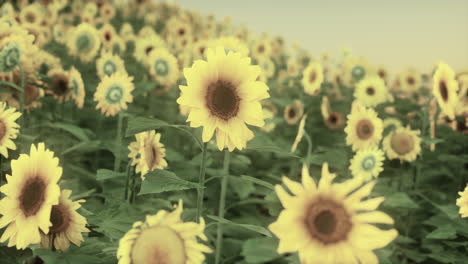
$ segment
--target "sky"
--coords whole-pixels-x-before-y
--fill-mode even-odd
[[[190,9],[197,10],[203,14],[215,14],[218,19],[231,15],[234,23],[240,25],[245,24],[255,33],[267,32],[272,35],[282,35],[288,43],[296,41],[313,55],[318,56],[325,51],[337,55],[343,46],[348,47],[354,54],[366,57],[372,64],[387,66],[390,70],[400,71],[412,66],[422,71],[429,71],[433,64],[439,61],[444,61],[457,70],[468,68],[468,0],[330,0],[326,1],[310,0],[204,0],[173,0],[182,6]]]

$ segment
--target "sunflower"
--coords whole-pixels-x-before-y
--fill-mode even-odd
[[[39,26],[43,18],[44,13],[44,9],[42,5],[35,3],[37,4],[32,4],[27,6],[23,8],[21,8],[21,11],[19,15],[19,18],[22,24],[30,24],[37,25]]]
[[[415,160],[417,156],[421,151],[421,140],[419,136],[420,132],[419,130],[412,130],[408,127],[400,127],[393,131],[387,136],[383,139],[383,148],[386,154],[389,159],[400,159],[400,161],[406,161],[410,162]]]
[[[289,125],[293,125],[297,123],[302,116],[304,112],[304,104],[299,100],[295,100],[292,105],[287,106],[284,110],[284,118]]]
[[[70,94],[78,108],[83,108],[85,96],[85,89],[83,80],[81,75],[79,71],[78,71],[73,67],[72,67],[69,72],[69,82],[68,86],[71,87],[71,92]]]
[[[263,76],[265,80],[266,80],[273,77],[275,73],[276,68],[274,63],[271,59],[267,58],[262,58],[258,60],[258,65],[261,67],[262,71],[260,76]]]
[[[116,12],[115,8],[114,7],[111,3],[104,3],[100,8],[100,14],[102,18],[106,21],[110,21],[115,16]]]
[[[13,140],[17,138],[19,126],[16,121],[21,115],[21,113],[17,112],[15,108],[8,108],[4,102],[0,102],[0,153],[6,158],[8,158],[8,149],[16,150],[16,146]]]
[[[184,69],[184,73],[188,86],[180,85],[181,94],[177,101],[181,105],[185,105],[191,108],[189,116],[187,120],[192,127],[203,126],[203,141],[208,142],[216,131],[217,146],[221,150],[227,146],[231,152],[235,148],[241,149],[245,148],[247,141],[253,138],[253,134],[246,124],[260,127],[264,125],[264,120],[260,100],[264,99],[269,97],[267,84],[255,81],[261,71],[259,66],[250,65],[250,58],[244,57],[239,53],[231,52],[226,54],[224,48],[220,47],[207,50],[207,60],[196,60],[192,67]]]
[[[395,118],[387,118],[383,120],[383,124],[384,130],[388,128],[388,127],[392,127],[392,129],[396,129],[401,127],[403,126],[401,121],[399,119]]]
[[[384,201],[384,197],[367,198],[371,192],[376,182],[371,181],[362,186],[362,180],[358,178],[351,179],[340,183],[332,183],[336,175],[329,172],[327,162],[322,167],[321,178],[317,185],[309,173],[308,168],[304,165],[302,171],[302,184],[293,181],[283,176],[283,182],[292,194],[288,193],[284,187],[276,184],[275,189],[278,197],[285,209],[281,213],[276,221],[268,227],[279,239],[278,253],[298,252],[301,263],[307,264],[318,263],[325,263],[329,264],[338,263],[378,263],[378,259],[373,250],[385,247],[397,237],[398,233],[395,229],[381,229],[372,224],[384,224],[391,225],[395,222],[390,216],[383,212],[375,210]]]
[[[180,76],[180,71],[178,65],[177,60],[167,49],[163,48],[158,48],[150,53],[149,59],[148,57],[147,62],[147,66],[149,70],[150,75],[158,82],[166,87],[170,87],[176,83]]]
[[[247,46],[241,39],[234,37],[221,37],[212,41],[210,47],[213,48],[220,46],[224,47],[227,53],[231,51],[236,52],[238,52],[244,56],[248,56],[249,54],[249,50]]]
[[[103,27],[99,29],[99,34],[103,48],[108,49],[110,49],[112,44],[115,37],[117,37],[117,34],[114,27],[110,24],[106,23],[108,24],[103,25]]]
[[[329,128],[333,130],[338,130],[342,129],[343,124],[344,125],[345,121],[342,113],[332,111],[331,108],[328,97],[324,96],[322,99],[321,108],[321,112],[325,125]]]
[[[133,77],[128,76],[126,73],[117,72],[109,76],[105,76],[101,81],[98,86],[94,95],[94,101],[98,101],[96,109],[101,109],[101,112],[107,116],[114,116],[122,109],[127,109],[127,103],[133,102],[133,97],[131,93],[134,89],[133,81]]]
[[[144,38],[139,38],[136,42],[134,55],[137,60],[143,63],[145,62],[152,51],[158,48],[160,48],[164,47],[164,41],[157,35],[154,34]]]
[[[468,217],[468,183],[463,192],[459,192],[460,198],[459,197],[456,201],[456,205],[460,207],[459,212],[462,218]]]
[[[374,107],[386,101],[388,97],[388,91],[385,84],[384,80],[379,77],[375,76],[370,76],[372,77],[367,77],[358,82],[355,89],[354,93],[354,97],[361,103],[365,106],[370,107]]]
[[[122,73],[126,73],[124,62],[120,57],[109,52],[104,52],[96,62],[96,70],[98,75],[101,79],[105,76],[109,76],[117,72]]]
[[[94,27],[87,23],[82,23],[74,29],[72,29],[68,38],[67,46],[71,55],[78,56],[82,62],[88,62],[94,59],[98,52],[101,44],[101,41],[99,37],[98,32]]]
[[[353,151],[373,147],[378,145],[382,137],[383,129],[383,124],[382,120],[378,118],[377,113],[372,109],[367,109],[363,106],[358,103],[354,103],[353,108],[350,115],[347,116],[347,124],[345,128],[345,131],[347,135],[346,139],[346,143],[352,146]]]
[[[15,245],[17,249],[23,249],[32,244],[41,243],[40,229],[45,234],[49,233],[49,228],[51,225],[50,218],[52,206],[59,204],[60,188],[57,183],[62,175],[62,169],[59,165],[59,160],[55,157],[52,151],[45,149],[44,143],[39,143],[37,147],[31,144],[30,155],[24,154],[20,155],[18,159],[11,162],[12,174],[6,176],[8,183],[0,188],[0,189],[6,196],[0,202],[0,228],[8,226],[0,239],[0,242],[4,242],[9,239],[8,247]]]
[[[200,40],[199,40],[193,43],[193,51],[192,51],[194,59],[204,59],[205,57],[205,52],[209,46],[210,44],[210,42],[208,40],[204,39]]]
[[[320,63],[318,62],[310,62],[308,66],[304,69],[303,74],[302,81],[301,81],[304,88],[305,93],[309,95],[316,95],[320,90],[321,85],[324,79],[323,69]]]
[[[363,181],[367,181],[372,179],[372,177],[377,177],[383,170],[384,152],[376,147],[367,149],[363,149],[356,152],[353,158],[350,162],[350,166],[349,168],[352,173],[353,177],[360,177]]]
[[[389,73],[386,67],[382,65],[381,65],[377,67],[376,66],[375,71],[376,75],[380,78],[387,84],[388,82],[389,77]]]
[[[422,81],[420,73],[416,70],[412,68],[410,68],[407,70],[399,75],[398,82],[400,85],[403,92],[417,92],[420,87],[422,83]]]
[[[118,264],[146,263],[160,263],[183,264],[202,264],[205,259],[204,253],[212,253],[211,249],[197,241],[197,237],[206,242],[207,238],[204,234],[205,224],[203,218],[200,218],[200,223],[190,222],[183,222],[181,216],[183,209],[183,204],[181,199],[178,205],[172,212],[161,210],[156,214],[147,216],[144,222],[137,221],[130,230],[126,233],[119,242],[119,246],[117,252]]]
[[[125,22],[122,26],[119,32],[120,37],[125,41],[133,41],[135,38],[134,31],[132,25],[127,22]]]
[[[79,246],[83,240],[82,232],[90,232],[86,227],[87,222],[85,218],[75,211],[82,206],[79,204],[85,202],[82,200],[74,201],[70,200],[71,190],[62,190],[59,200],[57,205],[52,206],[50,217],[51,226],[48,234],[41,233],[41,246],[45,248],[51,248],[51,238],[54,237],[54,243],[53,247],[58,250],[63,251],[67,250],[70,246],[70,242],[78,246]]]
[[[458,83],[455,78],[455,74],[451,68],[445,63],[440,63],[438,66],[433,78],[433,93],[436,98],[439,105],[443,112],[448,118],[453,119],[455,118],[455,110],[457,106],[458,100],[458,93],[457,95],[458,87]]]
[[[56,68],[49,71],[48,74],[51,80],[51,84],[49,85],[50,91],[49,91],[59,102],[63,102],[66,98],[68,98],[70,93],[72,92],[70,84],[70,78],[69,73],[60,68]]]
[[[166,154],[165,146],[160,142],[161,134],[157,133],[153,130],[154,131],[149,131],[140,133],[135,135],[136,141],[129,144],[129,148],[130,152],[128,157],[132,159],[132,166],[136,165],[136,172],[141,174],[142,181],[144,180],[146,174],[150,171],[157,169],[163,169],[168,166],[167,162],[164,158]]]
[[[265,58],[269,58],[271,54],[272,50],[271,43],[267,38],[260,38],[256,41],[255,41],[251,49],[252,57],[256,59]]]
[[[342,66],[342,83],[351,87],[357,82],[358,82],[363,79],[369,74],[370,68],[368,63],[366,59],[358,57],[350,57],[345,60],[345,61]]]

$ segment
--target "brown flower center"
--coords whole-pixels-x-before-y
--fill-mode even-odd
[[[185,34],[185,29],[184,28],[180,28],[178,31],[178,33],[181,37],[182,36]]]
[[[60,204],[59,205],[55,205],[52,207],[50,219],[52,225],[50,228],[50,232],[57,233],[63,232],[64,231],[69,227],[71,219],[70,215],[66,207]]]
[[[414,143],[413,138],[409,135],[405,133],[396,133],[392,135],[391,140],[391,146],[394,151],[400,155],[404,155],[412,151],[414,147]]]
[[[157,164],[155,164],[157,160],[158,154],[156,149],[154,145],[149,143],[148,142],[145,148],[146,162],[149,169],[151,169]]]
[[[0,141],[5,137],[6,133],[6,126],[3,120],[0,120]]]
[[[442,98],[444,102],[447,102],[448,100],[448,90],[445,80],[441,80],[439,83],[439,91]]]
[[[344,122],[342,114],[338,112],[333,112],[329,115],[328,119],[325,120],[325,124],[331,129],[340,129]]]
[[[106,41],[110,41],[111,37],[111,36],[110,32],[106,32],[104,35]]]
[[[414,85],[415,83],[415,79],[412,77],[408,77],[407,79],[407,83],[410,85]]]
[[[45,200],[46,183],[40,177],[36,177],[26,181],[20,193],[19,202],[20,208],[25,216],[28,217],[34,215],[39,211],[43,204]]]
[[[150,53],[153,49],[153,47],[151,46],[147,47],[145,50],[145,54],[147,55],[151,54]]]
[[[240,99],[237,93],[236,88],[231,82],[222,80],[218,80],[208,86],[206,97],[206,107],[210,110],[211,114],[222,119],[227,120],[237,115],[238,111],[239,111]]]
[[[57,95],[64,95],[68,90],[68,81],[67,77],[62,75],[58,75],[53,79],[52,88],[53,92]]]
[[[309,82],[312,83],[317,79],[317,75],[315,71],[313,71],[309,76]]]
[[[366,90],[367,95],[372,96],[375,94],[375,89],[372,87],[368,87]]]
[[[366,140],[370,138],[373,134],[374,130],[374,127],[371,121],[366,119],[363,119],[358,122],[356,127],[356,131],[358,138],[362,140]]]
[[[352,228],[351,217],[343,206],[343,205],[332,200],[320,198],[315,201],[308,207],[304,221],[306,227],[310,236],[324,244],[333,244],[347,239],[348,234]]]
[[[295,107],[291,107],[288,111],[288,117],[292,119],[293,118],[296,116],[296,112],[294,108]]]
[[[378,73],[379,77],[383,79],[386,77],[386,72],[383,70],[379,70]]]
[[[25,17],[26,21],[29,23],[34,23],[36,19],[36,16],[32,13],[27,13]]]
[[[263,53],[265,50],[265,49],[264,45],[259,45],[257,50],[258,50],[259,53]]]

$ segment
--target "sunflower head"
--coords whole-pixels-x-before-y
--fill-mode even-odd
[[[444,113],[448,118],[453,119],[455,118],[455,111],[457,106],[458,100],[458,95],[457,93],[459,88],[457,80],[455,78],[455,74],[451,68],[445,63],[440,63],[438,66],[433,78],[433,93],[436,98],[439,105]]]
[[[459,192],[460,197],[456,200],[456,205],[459,206],[459,212],[462,218],[468,217],[468,183],[463,192]]]
[[[109,76],[105,76],[101,81],[98,86],[94,95],[94,100],[98,102],[96,109],[101,109],[101,112],[107,116],[115,116],[122,109],[127,109],[127,103],[133,102],[133,97],[131,93],[134,89],[133,81],[133,77],[128,76],[126,73],[117,72]]]
[[[382,136],[383,129],[383,125],[382,120],[378,118],[377,113],[372,109],[367,109],[360,104],[355,102],[352,109],[351,114],[347,116],[348,120],[345,129],[346,135],[347,133],[346,141],[348,145],[352,145],[352,149],[355,151],[361,149],[377,146]]]
[[[421,139],[419,138],[420,130],[412,130],[408,127],[400,127],[393,131],[388,135],[385,138],[383,142],[383,147],[389,159],[398,159],[401,161],[408,161],[410,162],[415,160],[417,156],[421,151]]]
[[[84,62],[88,62],[92,60],[96,56],[99,49],[101,45],[101,41],[99,37],[97,29],[88,23],[83,23],[73,29],[68,40],[67,45],[71,54],[77,56]]]
[[[172,87],[176,83],[180,76],[180,73],[176,58],[167,49],[163,48],[158,48],[150,53],[150,55],[147,60],[147,66],[152,77],[161,84],[167,87]]]
[[[83,80],[81,75],[79,71],[72,67],[69,73],[69,87],[71,87],[71,96],[74,100],[78,108],[82,108],[84,104],[85,94],[85,89]]]
[[[302,84],[304,88],[305,93],[309,95],[316,95],[319,91],[324,78],[323,68],[319,62],[311,62],[305,69],[303,73]]]
[[[384,155],[383,151],[375,147],[373,148],[360,150],[356,153],[351,161],[350,168],[351,172],[354,177],[359,177],[365,181],[369,180],[373,177],[377,177],[383,170],[383,165]]]
[[[105,52],[103,53],[102,53],[100,58],[96,61],[96,65],[97,71],[99,77],[102,78],[105,76],[110,76],[115,73],[117,72],[126,73],[124,62],[120,57],[116,55],[112,55],[112,53],[110,52]]]
[[[5,72],[5,73],[13,71],[19,64],[20,63],[21,51],[19,46],[15,43],[10,43],[2,48],[1,47],[0,54],[0,72]]]
[[[7,158],[8,158],[8,149],[16,150],[16,146],[13,140],[16,139],[19,131],[19,125],[15,122],[21,115],[21,113],[17,112],[15,108],[8,108],[4,102],[0,102],[0,154]]]
[[[135,135],[136,141],[129,144],[129,148],[130,152],[128,157],[132,159],[132,165],[136,165],[136,172],[141,174],[142,181],[147,173],[153,170],[158,169],[163,169],[168,166],[168,165],[165,159],[166,151],[164,145],[160,142],[161,134],[157,133],[154,131],[147,131]]]
[[[359,102],[368,107],[374,107],[386,101],[388,97],[388,92],[384,80],[379,77],[375,76],[370,76],[372,77],[367,77],[358,82],[355,89],[354,96]]]

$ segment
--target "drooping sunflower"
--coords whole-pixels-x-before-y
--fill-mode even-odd
[[[373,178],[377,178],[378,176],[383,170],[384,152],[376,147],[372,148],[360,150],[356,152],[353,158],[350,162],[350,166],[349,168],[352,173],[353,177],[360,177],[363,181],[367,181]]]
[[[120,57],[116,55],[112,55],[112,53],[110,52],[106,52],[101,54],[100,58],[96,61],[96,68],[98,76],[102,79],[105,76],[109,76],[117,72],[126,73],[124,62]]]
[[[95,27],[87,23],[82,23],[75,28],[76,29],[72,29],[68,37],[67,47],[71,55],[77,56],[80,60],[84,62],[88,62],[95,58],[99,50],[101,45],[101,41],[99,37],[98,32]]]
[[[287,106],[284,110],[284,118],[289,125],[293,125],[297,123],[302,116],[304,112],[304,104],[299,100],[295,100],[292,105]]]
[[[16,249],[23,249],[32,244],[38,244],[41,240],[40,231],[47,234],[51,225],[50,216],[53,205],[57,205],[59,201],[60,189],[57,184],[62,174],[62,169],[59,165],[59,160],[55,157],[53,152],[45,148],[44,143],[39,143],[36,149],[36,145],[31,145],[30,154],[21,154],[18,159],[11,162],[12,174],[6,176],[8,183],[0,187],[0,191],[6,195],[0,202],[0,228],[8,226],[0,239],[0,242],[4,242],[9,239],[8,247],[16,245]]]
[[[310,62],[308,66],[305,68],[303,72],[302,83],[305,93],[309,95],[316,95],[320,90],[321,85],[324,79],[323,69],[320,63],[316,61],[312,62]]]
[[[356,102],[355,102],[352,109],[351,114],[347,116],[347,124],[345,128],[346,135],[346,141],[347,145],[352,145],[353,151],[373,147],[378,145],[382,137],[383,129],[383,124],[382,120],[378,118],[377,113],[372,109],[367,109],[363,106]]]
[[[250,58],[244,57],[239,53],[233,52],[226,54],[224,48],[219,47],[214,50],[208,48],[207,55],[207,61],[197,59],[192,67],[184,69],[184,73],[188,86],[180,85],[181,94],[177,101],[181,105],[185,105],[191,108],[189,116],[187,120],[192,127],[203,126],[203,141],[208,142],[216,131],[217,146],[221,150],[227,146],[231,151],[235,148],[241,149],[245,148],[247,141],[253,138],[253,134],[246,124],[260,127],[265,124],[260,101],[269,97],[268,86],[264,83],[256,80],[261,71],[259,66],[250,65]]]
[[[203,218],[200,218],[200,223],[190,222],[183,222],[181,216],[183,209],[182,199],[172,213],[161,209],[156,215],[147,215],[144,222],[135,222],[131,230],[126,233],[119,242],[119,247],[117,251],[118,264],[155,263],[188,264],[202,264],[205,259],[204,253],[212,253],[211,249],[197,241],[197,237],[206,242],[207,238],[204,234],[205,224]]]
[[[460,198],[459,197],[456,201],[456,205],[459,206],[459,212],[462,218],[468,217],[468,183],[463,192],[459,192]]]
[[[163,48],[159,48],[152,51],[149,56],[147,60],[147,66],[149,70],[150,75],[158,82],[164,86],[170,87],[176,83],[180,76],[180,71],[178,65],[177,60],[167,49]]]
[[[417,156],[421,151],[421,140],[419,136],[420,132],[419,130],[412,130],[408,127],[400,127],[393,131],[387,136],[383,139],[383,148],[386,154],[389,159],[400,159],[400,161],[406,161],[410,162],[415,160]]]
[[[17,112],[15,108],[8,108],[4,102],[0,102],[0,154],[7,158],[8,158],[8,149],[16,150],[16,146],[13,140],[16,139],[19,131],[19,126],[15,121],[21,116],[21,112]]]
[[[122,109],[127,109],[127,104],[133,101],[132,91],[134,90],[133,77],[128,76],[126,73],[117,72],[109,76],[105,76],[101,81],[98,86],[94,95],[94,101],[98,101],[96,109],[100,109],[103,114],[107,116],[115,116]]]
[[[161,134],[157,133],[153,130],[154,131],[149,131],[140,133],[135,135],[136,141],[129,144],[129,148],[130,152],[128,157],[132,159],[132,166],[136,166],[136,172],[141,174],[142,181],[144,180],[146,174],[150,171],[157,169],[163,169],[168,166],[167,162],[164,158],[166,154],[165,146],[160,142]]]
[[[236,52],[238,52],[244,56],[248,56],[249,54],[249,50],[247,46],[241,39],[234,37],[221,37],[212,41],[210,47],[213,48],[220,46],[224,47],[227,53],[231,51]]]
[[[384,212],[375,210],[384,201],[384,197],[368,198],[376,182],[372,181],[362,185],[362,179],[354,178],[341,183],[332,183],[336,175],[329,172],[327,162],[322,167],[321,178],[317,185],[309,173],[308,168],[304,165],[302,171],[302,184],[293,181],[283,176],[283,183],[288,188],[292,195],[288,193],[284,187],[276,184],[275,189],[279,199],[285,209],[280,214],[277,220],[268,227],[279,239],[278,253],[298,252],[301,263],[307,264],[318,263],[336,264],[341,263],[378,263],[378,259],[373,250],[385,247],[399,235],[395,229],[382,229],[372,224],[381,224],[392,225],[394,222],[392,218]]]
[[[371,76],[363,79],[357,83],[354,93],[354,97],[361,103],[365,106],[370,107],[374,107],[388,100],[388,91],[386,86],[384,80],[379,77],[375,76]]]
[[[83,80],[81,75],[79,71],[72,67],[69,72],[69,87],[71,87],[71,92],[70,94],[78,108],[83,108],[85,96],[85,89]]]
[[[436,98],[439,105],[443,112],[448,118],[453,119],[455,118],[455,110],[457,106],[458,100],[458,93],[457,95],[458,87],[458,83],[455,78],[455,74],[453,70],[448,65],[444,63],[440,63],[438,66],[433,78],[433,93]]]
[[[89,232],[89,230],[85,227],[87,223],[86,218],[79,214],[76,210],[82,206],[79,204],[84,202],[84,200],[73,201],[69,198],[72,192],[71,190],[62,190],[59,200],[57,205],[52,206],[50,217],[51,226],[48,234],[41,233],[41,246],[45,248],[52,248],[52,237],[54,237],[54,243],[53,247],[58,250],[63,251],[67,250],[70,246],[70,242],[78,246],[79,246],[83,240],[82,232]]]

